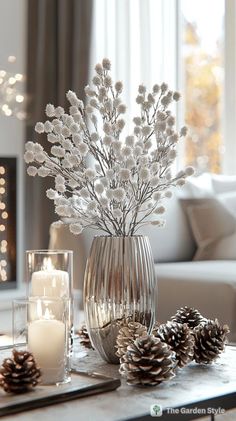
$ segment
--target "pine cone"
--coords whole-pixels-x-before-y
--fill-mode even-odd
[[[81,339],[80,341],[81,345],[82,345],[88,349],[94,349],[92,345],[89,337],[87,328],[85,324],[84,325],[83,324],[78,332],[78,336],[79,335]]]
[[[167,322],[166,324],[162,324],[153,334],[157,337],[162,341],[168,344],[175,353],[175,355],[177,366],[181,368],[188,364],[193,358],[194,352],[194,338],[190,329],[187,324],[183,324],[174,322]]]
[[[147,330],[146,326],[142,325],[141,323],[135,322],[128,322],[126,326],[121,327],[118,334],[116,342],[117,344],[117,350],[116,355],[120,358],[126,353],[128,345],[132,344],[136,339],[142,336],[146,336],[147,334]]]
[[[154,386],[159,384],[163,381],[169,380],[171,378],[175,375],[173,370],[174,366],[173,353],[168,345],[160,341],[160,339],[149,335],[135,340],[136,341],[128,346],[127,351],[121,359],[120,372],[122,376],[126,377],[127,383],[131,385],[135,385]]]
[[[171,317],[172,321],[183,324],[186,323],[192,329],[197,326],[201,323],[206,321],[206,319],[201,315],[199,311],[193,308],[185,306],[178,309],[175,315]]]
[[[194,358],[197,363],[204,364],[209,364],[219,357],[220,353],[225,350],[225,346],[227,339],[227,335],[230,331],[228,326],[226,325],[221,326],[216,318],[215,320],[209,320],[204,324],[200,325],[193,330],[193,332],[195,339],[194,354]]]
[[[30,390],[38,384],[41,373],[33,356],[31,353],[24,351],[20,352],[15,349],[12,350],[13,358],[5,358],[0,369],[0,385],[4,390],[6,392],[19,393],[23,393]]]

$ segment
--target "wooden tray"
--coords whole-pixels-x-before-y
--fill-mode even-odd
[[[0,417],[23,411],[41,407],[87,396],[103,392],[114,390],[120,386],[120,379],[110,378],[94,373],[85,374],[77,373],[76,374],[72,373],[71,379],[70,383],[58,386],[37,386],[33,391],[18,395],[7,394],[2,390],[0,390]]]

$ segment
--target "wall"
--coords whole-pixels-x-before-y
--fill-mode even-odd
[[[25,74],[26,51],[27,7],[27,0],[0,0],[0,68],[11,71],[12,69],[17,73],[21,73]],[[18,156],[18,185],[17,189],[18,193],[18,241],[17,245],[18,251],[18,281],[22,282],[22,277],[24,262],[24,211],[23,207],[24,199],[24,165],[22,157],[23,153],[25,136],[24,129],[24,122],[18,120],[14,117],[6,117],[0,114],[0,156]],[[17,57],[17,62],[11,65],[7,62],[8,55],[13,55]],[[0,299],[5,297],[5,292],[1,292]]]

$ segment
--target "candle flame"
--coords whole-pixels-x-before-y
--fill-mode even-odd
[[[47,258],[46,256],[43,260],[43,268],[41,269],[49,271],[54,269],[54,265],[53,267],[52,261],[50,257]]]
[[[51,318],[50,312],[48,308],[46,308],[45,312],[44,317],[46,320],[50,320]]]

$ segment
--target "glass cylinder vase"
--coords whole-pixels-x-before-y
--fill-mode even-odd
[[[94,238],[87,263],[84,282],[84,305],[86,322],[90,338],[94,347],[100,354],[104,360],[113,363],[119,363],[119,359],[116,355],[116,340],[120,327],[128,321],[136,321],[146,325],[149,331],[152,329],[155,318],[155,312],[156,296],[155,291],[156,283],[153,258],[148,237],[144,236],[118,237],[100,236]]]
[[[27,350],[31,352],[41,370],[42,375],[41,379],[41,383],[45,385],[58,384],[66,383],[70,381],[69,334],[68,336],[68,330],[70,315],[70,309],[69,300],[65,299],[57,299],[49,297],[32,297],[25,300],[13,300],[13,346],[19,350]]]
[[[68,250],[30,250],[26,251],[27,289],[27,296],[33,297],[34,296],[38,296],[42,297],[45,296],[55,298],[70,298],[71,296],[73,275],[73,252]]]

